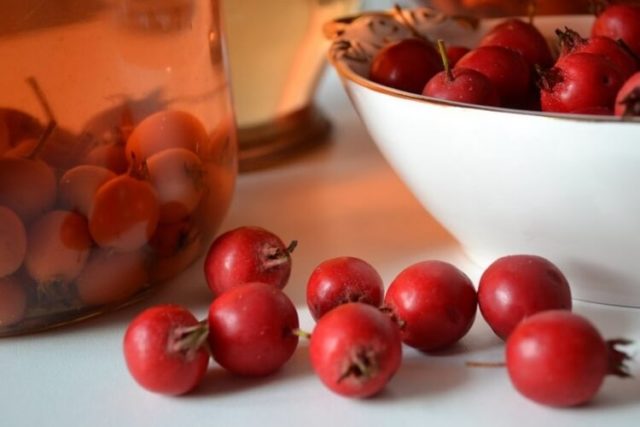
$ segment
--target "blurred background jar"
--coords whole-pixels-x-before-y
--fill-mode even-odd
[[[313,97],[324,65],[328,42],[322,32],[322,25],[331,19],[357,11],[361,2],[357,0],[229,0],[223,2],[223,13],[228,41],[233,93],[239,130],[240,164],[241,172],[270,166],[319,144],[324,141],[329,130],[329,122],[313,103]]]
[[[4,0],[0,23],[0,57],[4,59],[0,76],[0,336],[43,329],[107,311],[143,296],[150,288],[179,274],[201,254],[223,219],[232,198],[237,168],[236,135],[217,0]]]

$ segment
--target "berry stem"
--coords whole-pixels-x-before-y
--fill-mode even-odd
[[[621,49],[622,49],[630,56],[636,61],[636,63],[640,64],[640,56],[633,51],[626,42],[622,39],[618,39],[614,41],[619,45]]]
[[[39,138],[35,147],[32,151],[27,158],[31,160],[36,159],[44,147],[48,139],[57,126],[56,122],[52,120],[47,125],[44,131]]]
[[[311,339],[312,334],[299,328],[296,328],[291,331],[292,334],[299,337],[300,338],[307,339]]]
[[[467,367],[476,368],[502,368],[506,366],[506,362],[490,362],[470,361],[466,361],[465,364]]]
[[[56,122],[55,117],[48,101],[44,93],[36,79],[32,76],[29,76],[26,80],[33,90],[40,103],[44,110],[49,122]]]
[[[438,38],[437,44],[438,48],[441,58],[446,76],[448,82],[452,82],[454,79],[447,54],[446,52],[446,48],[444,40]]]
[[[38,156],[51,134],[57,126],[57,123],[50,105],[39,84],[33,76],[29,76],[26,80],[31,87],[45,112],[48,119],[48,123],[43,133],[40,137],[34,149],[27,158],[33,160]]]
[[[537,11],[537,0],[529,0],[527,4],[527,11],[528,23],[533,26],[535,16]]]

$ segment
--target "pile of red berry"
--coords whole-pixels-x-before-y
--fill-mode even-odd
[[[124,353],[129,371],[140,385],[151,391],[166,394],[183,394],[197,386],[206,372],[210,355],[224,369],[241,376],[262,376],[274,373],[287,362],[295,351],[300,337],[309,338],[310,363],[322,382],[335,393],[350,397],[369,397],[381,391],[401,366],[403,344],[427,353],[442,350],[456,343],[471,329],[478,306],[484,318],[498,336],[506,341],[506,364],[513,385],[524,395],[538,402],[554,406],[577,405],[590,399],[598,390],[607,374],[627,376],[626,355],[615,348],[621,341],[605,341],[588,320],[571,312],[571,294],[568,282],[557,267],[544,258],[530,255],[517,255],[500,258],[487,268],[480,279],[477,292],[470,279],[454,265],[440,261],[419,262],[403,270],[385,290],[382,278],[370,264],[355,257],[340,257],[324,261],[314,269],[307,283],[307,307],[317,323],[311,334],[299,330],[297,309],[283,291],[291,272],[291,254],[296,242],[287,247],[274,233],[255,227],[242,227],[223,234],[214,241],[205,260],[205,276],[214,296],[207,319],[200,322],[185,308],[173,305],[153,307],[140,314],[128,327],[124,340]]]
[[[437,98],[471,104],[560,113],[630,116],[640,116],[640,6],[627,4],[610,4],[601,11],[593,24],[590,38],[584,38],[569,28],[557,29],[559,54],[555,59],[544,35],[531,23],[516,19],[505,20],[489,30],[473,50],[463,46],[445,46],[443,41],[438,42],[440,54],[432,42],[425,37],[415,37],[388,44],[379,51],[372,60],[369,77],[373,81],[398,89]]]

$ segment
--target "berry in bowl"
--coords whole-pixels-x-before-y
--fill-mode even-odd
[[[324,31],[334,41],[328,54],[353,104],[379,149],[427,210],[455,236],[472,260],[483,266],[505,253],[538,253],[553,260],[567,274],[576,298],[596,302],[640,307],[640,274],[636,259],[640,249],[640,194],[633,187],[640,179],[640,144],[638,52],[635,28],[615,35],[599,30],[604,13],[597,18],[587,15],[539,16],[532,20],[512,18],[478,20],[448,16],[428,8],[398,9],[383,12],[373,12],[328,23]]]

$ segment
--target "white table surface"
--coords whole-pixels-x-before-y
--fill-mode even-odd
[[[129,321],[143,308],[160,303],[182,303],[203,319],[211,298],[202,274],[201,261],[143,303],[70,327],[34,335],[0,340],[0,426],[231,426],[240,425],[281,426],[443,425],[462,426],[640,426],[640,379],[607,379],[597,398],[589,406],[563,410],[551,409],[529,402],[514,391],[503,368],[465,368],[465,361],[501,361],[504,347],[478,315],[474,327],[459,345],[446,354],[431,357],[406,348],[402,367],[382,394],[369,400],[351,400],[330,393],[314,375],[308,360],[307,344],[302,342],[290,362],[277,374],[260,380],[236,378],[212,364],[203,384],[191,395],[173,398],[152,394],[137,386],[127,372],[121,350],[122,335]],[[332,69],[327,71],[319,91],[319,104],[331,118],[334,128],[331,144],[280,167],[239,177],[236,196],[223,230],[242,225],[259,225],[277,232],[284,240],[299,239],[291,280],[286,291],[298,307],[303,328],[310,330],[314,327],[304,301],[306,281],[313,267],[323,260],[340,255],[353,255],[367,260],[377,268],[388,284],[402,268],[424,259],[440,259],[453,262],[476,281],[482,268],[470,264],[453,238],[424,211],[377,151],[350,105]],[[640,341],[640,310],[604,306],[577,302],[574,310],[591,318],[607,337],[625,336]],[[637,362],[631,366],[636,375],[639,371]]]

